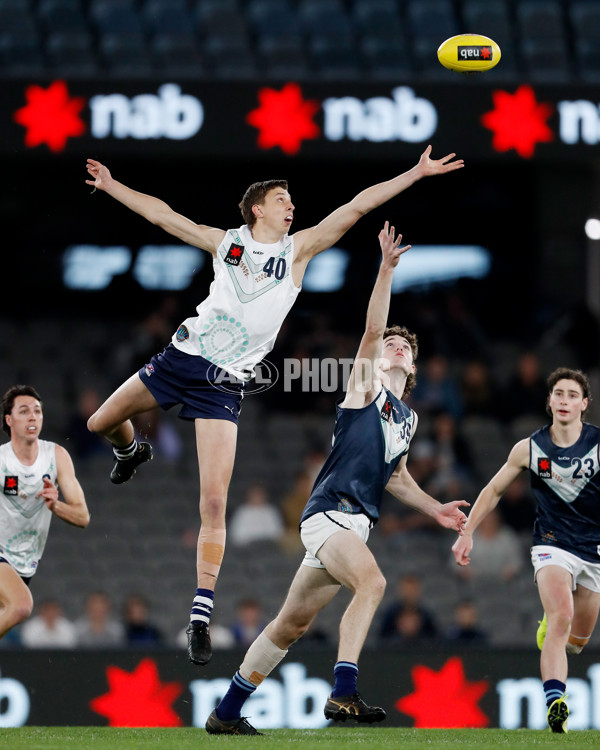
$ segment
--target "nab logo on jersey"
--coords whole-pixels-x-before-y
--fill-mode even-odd
[[[235,266],[239,266],[243,255],[244,249],[244,245],[239,245],[232,243],[225,257],[225,262],[231,265]]]
[[[548,479],[552,478],[552,467],[551,460],[546,457],[538,458],[538,474],[540,478]]]
[[[392,411],[392,405],[391,400],[387,399],[384,404],[381,410],[381,418],[390,424],[393,420]]]
[[[4,495],[18,495],[18,476],[5,476],[4,489]]]

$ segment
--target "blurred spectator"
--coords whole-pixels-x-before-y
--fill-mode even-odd
[[[541,373],[540,360],[534,352],[524,352],[519,357],[515,374],[510,378],[503,395],[503,413],[505,420],[510,421],[518,417],[529,416],[539,417],[541,426],[549,421],[546,411],[546,405],[548,393],[545,380]]]
[[[171,296],[166,296],[157,308],[149,313],[143,320],[136,322],[130,331],[129,336],[125,336],[113,351],[112,373],[114,381],[120,383],[130,375],[131,371],[137,371],[149,361],[152,356],[161,351],[170,342],[179,317],[177,297]]]
[[[468,598],[459,602],[454,609],[453,616],[453,623],[447,630],[444,635],[447,640],[474,643],[485,643],[487,640],[487,635],[482,629],[479,624],[479,615],[478,610],[473,601]]]
[[[291,553],[304,549],[299,532],[299,523],[302,512],[309,498],[313,485],[313,481],[309,472],[305,467],[296,474],[292,488],[284,497],[281,505],[283,514],[284,524],[284,535],[282,541],[284,548]]]
[[[325,451],[320,447],[314,446],[308,450],[304,458],[304,465],[313,485],[321,470],[331,449],[331,439]]]
[[[399,578],[396,589],[396,599],[383,611],[379,635],[382,639],[429,638],[437,636],[437,628],[433,616],[422,602],[422,584],[420,579],[416,574],[408,573]]]
[[[174,426],[170,416],[154,408],[153,410],[136,415],[131,419],[137,435],[151,443],[157,455],[170,462],[175,462],[180,458],[182,451],[182,438]]]
[[[64,616],[62,607],[58,601],[52,599],[48,599],[41,602],[37,608],[38,613],[24,623],[21,630],[22,644],[28,648],[72,648],[76,646],[77,638],[74,624]]]
[[[149,621],[149,605],[145,598],[139,595],[132,595],[127,598],[124,607],[124,618],[125,634],[127,645],[138,647],[158,646],[162,645],[163,637],[159,629]]]
[[[502,412],[501,397],[501,392],[493,380],[488,366],[482,360],[471,360],[464,365],[460,379],[461,395],[463,406],[463,418],[470,416],[496,418],[500,417]]]
[[[238,602],[236,609],[236,619],[231,628],[234,639],[236,645],[246,647],[253,643],[256,638],[262,631],[266,625],[261,604],[255,598],[245,598]]]
[[[417,430],[417,436],[411,443],[407,459],[407,467],[411,476],[418,485],[422,487],[431,481],[436,472],[437,468],[435,449],[435,445],[431,439],[420,437]]]
[[[279,510],[269,502],[266,488],[261,483],[254,483],[248,488],[244,502],[234,510],[228,529],[228,536],[232,543],[239,546],[259,541],[272,541],[277,542],[282,538],[284,531],[283,521]]]
[[[448,361],[443,355],[437,354],[429,358],[425,363],[423,369],[417,370],[417,383],[410,396],[410,404],[416,411],[430,413],[442,411],[448,412],[458,420],[462,414],[462,403],[459,390],[455,381],[450,375]]]
[[[467,307],[465,303],[465,296],[462,292],[450,291],[446,296],[444,308],[440,310],[440,318],[441,340],[435,351],[447,352],[448,356],[455,357],[462,360],[474,355],[489,362],[490,357],[489,338],[486,332],[481,326],[479,316],[473,314]]]
[[[533,529],[536,513],[535,501],[531,492],[529,484],[525,474],[520,474],[513,481],[502,497],[497,507],[497,509],[504,523],[517,532],[531,534]]]
[[[103,648],[120,647],[125,645],[125,635],[123,626],[112,616],[112,602],[107,593],[98,590],[87,597],[85,605],[85,614],[75,622],[77,645],[84,648]]]
[[[426,623],[424,615],[421,609],[415,606],[409,605],[399,609],[393,622],[393,629],[385,637],[386,643],[400,643],[404,644],[413,643],[431,638],[426,631]]]
[[[476,579],[489,579],[497,581],[510,581],[519,573],[523,566],[523,547],[516,532],[504,524],[498,510],[494,509],[481,522],[477,528],[478,543],[473,547],[470,557],[470,564],[465,567],[457,567],[453,556],[451,562],[454,572],[461,578],[465,580]]]
[[[86,459],[94,455],[103,454],[107,455],[111,453],[110,443],[100,436],[88,430],[87,424],[88,418],[102,405],[102,400],[98,392],[93,388],[87,388],[80,393],[76,402],[76,409],[69,418],[67,432],[73,457],[79,459]]]
[[[435,469],[435,474],[430,483],[430,491],[435,495],[440,486],[444,486],[450,479],[457,477],[467,480],[473,479],[475,472],[473,458],[467,442],[463,435],[455,418],[448,412],[441,412],[434,414],[430,437],[432,441],[436,464]]]

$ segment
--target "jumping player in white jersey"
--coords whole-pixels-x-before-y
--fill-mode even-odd
[[[39,395],[33,387],[26,385],[17,385],[10,388],[2,398],[2,427],[10,437],[10,441],[0,446],[0,480],[3,490],[0,506],[0,639],[12,628],[30,616],[33,606],[29,585],[44,551],[50,524],[53,514],[74,526],[86,527],[90,519],[83,491],[75,475],[73,464],[68,452],[57,444],[39,439],[43,421],[42,405]],[[59,500],[59,485],[64,501]]]
[[[416,337],[401,326],[387,327],[392,278],[400,257],[410,246],[400,248],[401,236],[394,237],[395,230],[386,223],[379,236],[383,258],[367,311],[366,326],[347,386],[346,396],[337,408],[333,447],[316,481],[301,518],[300,533],[307,553],[296,574],[280,612],[251,645],[226,694],[206,722],[206,730],[212,734],[257,734],[256,730],[241,714],[242,705],[284,657],[289,647],[303,635],[319,611],[331,601],[343,584],[353,593],[352,599],[340,622],[338,655],[334,671],[334,688],[324,708],[326,719],[370,723],[382,721],[386,715],[382,708],[368,705],[357,691],[358,660],[373,617],[384,593],[385,580],[367,544],[370,529],[378,519],[384,488],[405,503],[436,519],[442,526],[461,532],[466,517],[460,508],[466,501],[454,501],[443,505],[421,490],[409,474],[406,466],[409,445],[417,427],[417,416],[401,399],[409,393],[415,382]]]
[[[495,506],[514,479],[524,470],[530,470],[532,487],[537,504],[531,552],[535,580],[545,614],[538,630],[538,645],[541,650],[541,672],[548,710],[547,721],[553,733],[567,732],[568,707],[566,702],[567,654],[579,654],[590,638],[596,623],[600,606],[600,428],[583,421],[591,396],[588,377],[579,370],[558,367],[548,378],[547,410],[553,422],[513,446],[506,462],[481,492],[470,513],[465,531],[452,547],[457,564],[468,565],[475,529]]]
[[[253,377],[255,367],[272,348],[281,325],[299,293],[305,269],[311,259],[337,242],[362,216],[402,192],[423,177],[448,173],[464,166],[452,153],[440,160],[430,159],[431,145],[412,169],[390,180],[368,188],[313,227],[289,235],[295,210],[285,181],[269,181],[250,185],[239,205],[246,225],[226,231],[190,221],[156,198],[135,191],[114,180],[105,166],[90,158],[87,163],[88,184],[109,194],[127,207],[186,243],[208,251],[213,257],[214,278],[207,298],[197,306],[197,315],[181,323],[170,345],[116,390],[89,420],[88,428],[112,441],[116,461],[110,477],[115,484],[127,481],[140,464],[152,458],[151,445],[136,442],[131,417],[159,406],[165,409],[181,404],[180,418],[195,421],[200,480],[200,530],[197,549],[197,586],[188,629],[188,656],[193,663],[205,665],[211,657],[209,622],[214,602],[214,591],[224,552],[226,501],[235,455],[238,416],[245,383]],[[227,389],[214,387],[228,379]]]

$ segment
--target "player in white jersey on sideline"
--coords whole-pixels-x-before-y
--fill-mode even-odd
[[[567,729],[568,706],[566,702],[567,654],[578,654],[589,641],[597,621],[600,603],[600,428],[583,421],[591,396],[589,381],[582,371],[563,367],[553,371],[548,378],[547,410],[553,422],[515,444],[506,462],[480,493],[469,515],[464,534],[458,538],[452,549],[458,565],[468,566],[475,530],[488,513],[493,510],[514,479],[524,470],[530,471],[532,490],[537,503],[531,552],[534,577],[545,614],[538,630],[538,645],[541,650],[540,666],[546,700],[548,724],[553,733],[565,733]]]
[[[0,446],[0,481],[4,490],[0,505],[0,639],[12,628],[29,617],[34,605],[29,585],[43,553],[53,514],[74,526],[87,527],[90,518],[83,491],[75,475],[73,463],[68,452],[57,444],[39,439],[43,421],[42,404],[37,391],[29,385],[14,385],[2,397],[2,428],[10,437],[10,441]],[[64,501],[59,500],[59,485]]]
[[[197,585],[188,630],[188,656],[193,663],[205,665],[211,657],[209,623],[214,601],[214,591],[224,553],[226,498],[234,463],[238,416],[245,383],[253,377],[255,367],[272,348],[281,325],[299,293],[305,269],[311,259],[337,242],[362,216],[399,194],[423,177],[448,173],[465,166],[453,153],[439,160],[432,160],[430,145],[412,169],[390,180],[367,188],[313,227],[289,235],[295,208],[284,179],[251,184],[240,203],[244,226],[226,231],[194,222],[177,213],[159,199],[138,192],[113,179],[107,167],[92,159],[87,159],[88,185],[108,193],[119,202],[188,244],[204,249],[213,256],[214,279],[208,296],[197,308],[197,315],[182,322],[168,347],[117,389],[88,421],[89,429],[111,440],[116,460],[110,478],[115,483],[127,482],[140,464],[153,458],[149,443],[136,443],[131,417],[159,406],[165,409],[181,403],[180,417],[195,421],[200,481],[200,528],[197,550]],[[226,379],[227,388],[214,387]]]

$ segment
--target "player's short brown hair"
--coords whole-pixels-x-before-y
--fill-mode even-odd
[[[587,375],[580,370],[564,367],[559,367],[552,372],[548,377],[547,381],[548,393],[548,397],[546,405],[546,411],[552,417],[552,413],[549,406],[549,398],[557,382],[563,379],[573,380],[579,384],[582,390],[583,397],[588,399],[588,408],[592,399],[591,394],[591,388]],[[582,413],[582,417],[587,413],[587,409]]]
[[[413,333],[403,326],[393,325],[385,329],[383,335],[383,339],[393,336],[401,336],[407,340],[411,347],[413,358],[413,363],[416,362],[418,355],[418,342],[416,334]],[[407,397],[415,386],[416,384],[416,369],[415,372],[408,375],[402,397],[403,398]]]
[[[287,191],[289,183],[285,180],[267,180],[260,182],[256,182],[249,186],[244,195],[239,205],[244,221],[249,227],[253,227],[256,221],[256,217],[251,209],[255,205],[262,205],[268,192],[275,188],[282,188]]]
[[[12,431],[6,421],[6,416],[11,414],[14,404],[15,399],[19,396],[29,396],[35,399],[41,403],[41,399],[35,388],[29,385],[14,385],[6,391],[2,398],[2,429],[10,436]]]

